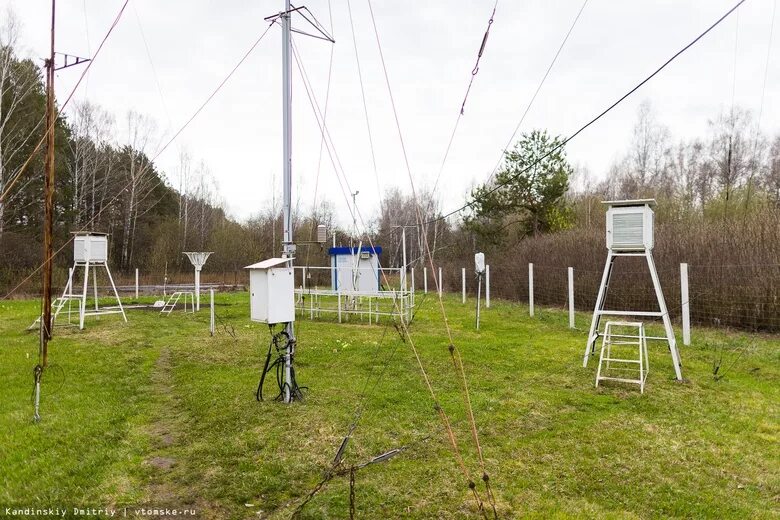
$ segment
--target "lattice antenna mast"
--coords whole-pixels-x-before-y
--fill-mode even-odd
[[[282,58],[283,120],[283,235],[282,239],[283,257],[288,259],[288,267],[292,268],[296,248],[293,238],[292,213],[292,142],[291,49],[291,36],[293,32],[335,43],[336,42],[305,6],[297,7],[292,6],[290,0],[285,0],[285,10],[273,16],[266,17],[265,20],[275,23],[280,23],[282,30]],[[295,340],[293,322],[286,324],[286,331],[290,339],[285,357],[285,368],[284,403],[292,403],[292,397],[290,392],[292,377],[292,359],[294,358]],[[298,13],[316,32],[310,33],[292,27],[292,13]]]

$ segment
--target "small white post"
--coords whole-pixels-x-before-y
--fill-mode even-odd
[[[407,256],[406,245],[405,228],[402,228],[402,259],[403,267],[401,273],[401,289],[403,295],[407,290]]]
[[[139,297],[139,270],[137,267],[135,270],[135,295],[136,301]]]
[[[65,292],[70,295],[74,294],[73,293],[73,288],[72,284],[73,276],[73,268],[71,267],[69,268],[69,272],[68,285],[66,286],[66,290]]]
[[[490,270],[489,265],[485,265],[485,299],[486,297],[485,304],[486,308],[490,308]]]
[[[337,301],[338,305],[338,322],[341,323],[342,321],[342,308],[341,310],[342,305],[341,290],[339,290],[338,293]]]
[[[462,303],[465,304],[466,302],[466,269],[462,267]]]
[[[215,310],[214,293],[214,289],[210,287],[210,333],[213,337],[215,333]]]
[[[575,327],[575,317],[574,294],[574,271],[573,267],[568,267],[568,295],[569,317],[569,328],[574,329]]]
[[[200,269],[196,267],[195,272],[195,296],[194,309],[199,312],[200,308]]]
[[[441,265],[438,269],[438,293],[440,297],[442,296],[443,288],[442,269]]]
[[[424,293],[427,294],[428,290],[427,270],[427,266],[423,268],[424,276]]]
[[[680,270],[681,292],[682,314],[683,345],[690,346],[690,316],[689,295],[688,272],[688,263],[680,263]]]
[[[529,313],[530,317],[534,317],[534,294],[533,271],[533,263],[528,263],[528,271],[529,293]]]
[[[412,307],[414,307],[415,297],[415,270],[413,266],[411,269],[411,303]]]

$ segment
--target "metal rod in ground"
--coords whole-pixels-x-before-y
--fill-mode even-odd
[[[485,269],[485,278],[486,298],[486,308],[490,308],[490,266],[486,264]]]
[[[528,263],[528,272],[529,294],[529,316],[532,317],[534,316],[534,291],[533,268],[533,263]]]
[[[210,290],[210,333],[213,337],[215,333],[215,311],[214,294],[214,290],[212,287]]]
[[[690,333],[690,315],[689,296],[688,273],[688,263],[680,263],[680,270],[681,294],[682,334],[683,332],[683,344],[689,346],[691,342]]]
[[[137,267],[135,270],[135,298],[138,299],[139,297],[139,270]]]
[[[465,304],[466,302],[466,269],[462,267],[462,303]]]
[[[482,276],[481,272],[478,275],[478,286],[476,306],[476,330],[479,330],[480,324],[480,304],[481,296]]]
[[[438,293],[440,297],[442,296],[443,288],[442,269],[441,265],[438,269]]]
[[[427,267],[424,267],[423,270],[423,276],[424,290],[424,294],[427,294],[428,290],[427,270]]]
[[[568,267],[568,296],[569,318],[569,328],[574,329],[575,327],[575,317],[574,294],[574,271],[573,267]]]

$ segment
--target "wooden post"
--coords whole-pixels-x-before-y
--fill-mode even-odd
[[[466,269],[462,267],[462,303],[465,304],[466,302]]]
[[[574,294],[574,271],[573,267],[568,267],[568,296],[569,318],[569,328],[574,329],[575,327],[575,317]]]
[[[533,263],[528,263],[528,272],[529,294],[529,313],[530,317],[534,317],[534,295],[533,272]]]
[[[690,343],[690,311],[688,275],[688,263],[680,263],[680,272],[681,292],[683,344],[689,347]]]
[[[485,304],[486,308],[490,308],[490,270],[489,265],[485,265],[485,284],[486,282],[485,291],[485,297],[486,299]]]

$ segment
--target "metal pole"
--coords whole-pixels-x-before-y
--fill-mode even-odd
[[[42,318],[40,323],[43,330],[41,337],[40,353],[42,358],[41,363],[44,368],[47,364],[48,342],[52,335],[51,326],[51,289],[53,273],[52,263],[53,249],[53,214],[55,179],[54,160],[55,132],[54,95],[54,63],[55,53],[54,49],[55,35],[55,0],[52,0],[50,54],[49,58],[46,62],[47,81],[46,88],[47,97],[46,112],[46,123],[47,127],[46,141],[47,147],[45,159],[44,194],[44,236],[43,242],[44,254]]]
[[[214,294],[214,290],[212,287],[210,290],[210,333],[213,337],[215,333],[215,317]]]
[[[482,274],[478,274],[478,287],[476,307],[476,330],[479,330],[480,322],[480,304],[481,294],[482,278]]]
[[[423,283],[424,281],[424,294],[427,294],[428,290],[427,270],[427,267],[424,267],[423,270],[424,278]]]
[[[291,64],[290,60],[291,50],[291,9],[290,0],[285,0],[285,12],[281,14],[280,18],[282,30],[283,118],[283,242],[284,256],[288,259],[288,267],[292,268],[294,251],[291,204],[292,176],[291,160],[292,156],[292,145]],[[292,400],[290,385],[295,341],[293,322],[289,322],[286,326],[286,331],[290,338],[285,356],[284,385],[284,402],[289,404]]]
[[[442,296],[443,288],[442,272],[442,268],[441,265],[438,269],[438,293],[440,297]]]
[[[528,271],[529,293],[529,316],[532,317],[534,316],[534,295],[533,272],[533,263],[528,263]]]
[[[690,346],[690,318],[689,295],[688,272],[688,263],[680,263],[680,269],[682,317],[683,345]]]
[[[489,265],[485,265],[485,286],[486,304],[486,308],[490,308],[490,272]]]
[[[196,267],[195,270],[195,303],[194,307],[198,312],[200,309],[200,268]]]
[[[569,328],[574,329],[575,327],[575,317],[574,294],[574,270],[572,267],[568,267],[568,294],[569,316]]]
[[[462,303],[465,304],[466,302],[466,269],[462,267]]]
[[[405,294],[407,291],[407,282],[406,278],[407,272],[407,256],[406,247],[405,228],[402,228],[402,255],[403,267],[401,277],[402,294]]]
[[[48,342],[52,335],[51,298],[51,289],[53,273],[52,265],[53,247],[53,214],[55,181],[54,158],[54,138],[55,126],[54,103],[54,90],[55,0],[52,0],[50,54],[49,58],[46,62],[47,79],[46,84],[47,102],[46,106],[47,144],[47,151],[45,159],[44,194],[44,224],[43,253],[44,257],[42,311],[40,326],[39,364],[35,370],[35,401],[34,420],[39,420],[40,381],[44,369],[47,365],[48,359]]]
[[[139,270],[137,267],[135,270],[135,295],[136,301],[139,297]]]

